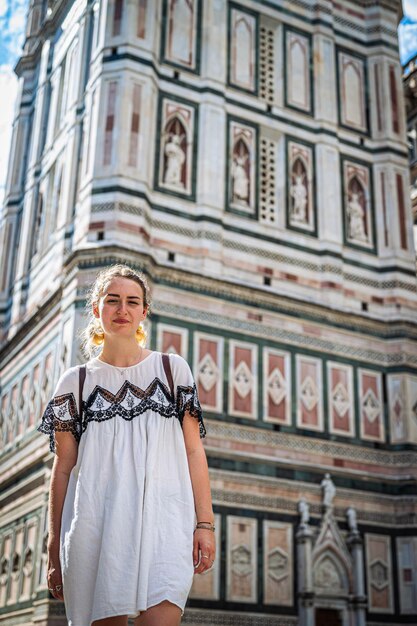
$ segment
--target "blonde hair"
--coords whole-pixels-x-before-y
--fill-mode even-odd
[[[98,273],[95,281],[87,296],[86,305],[86,310],[88,318],[88,324],[86,328],[82,330],[80,334],[81,340],[81,347],[85,355],[91,358],[94,353],[96,348],[102,345],[104,341],[104,333],[99,320],[93,315],[93,305],[97,304],[104,293],[109,283],[115,278],[125,278],[135,281],[141,288],[143,292],[143,301],[144,305],[149,311],[150,305],[150,290],[145,275],[141,272],[135,270],[126,265],[120,264],[116,264],[102,270]],[[136,339],[139,345],[145,346],[147,334],[141,323],[136,332]]]

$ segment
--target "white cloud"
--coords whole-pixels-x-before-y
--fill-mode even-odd
[[[10,17],[9,21],[8,30],[10,34],[19,34],[23,32],[25,27],[26,19],[26,6],[19,6],[14,8],[13,12]]]
[[[4,192],[4,188],[6,180],[11,137],[12,133],[12,125],[18,85],[18,80],[11,67],[3,64],[0,68],[0,92],[2,96],[0,100],[0,208],[3,202]]]
[[[398,28],[399,40],[399,44],[401,63],[403,64],[407,63],[409,59],[416,55],[417,51],[417,23],[400,23]]]
[[[6,15],[8,8],[8,4],[7,0],[0,0],[0,18],[4,17]]]
[[[403,10],[405,15],[411,19],[417,21],[417,4],[416,0],[403,0]]]

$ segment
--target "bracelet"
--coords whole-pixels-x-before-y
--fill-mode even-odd
[[[215,525],[210,522],[198,522],[196,526],[195,530],[200,529],[204,529],[209,530],[213,532],[215,531]]]

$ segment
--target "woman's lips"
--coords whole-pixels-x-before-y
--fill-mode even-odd
[[[126,320],[114,320],[114,323],[120,324],[124,325],[122,324],[127,324],[130,323]]]

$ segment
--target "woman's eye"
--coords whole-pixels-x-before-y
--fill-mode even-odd
[[[114,299],[110,299],[106,301],[109,303],[114,303],[118,301]]]

